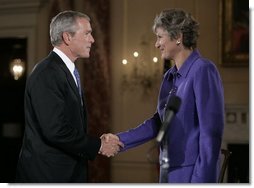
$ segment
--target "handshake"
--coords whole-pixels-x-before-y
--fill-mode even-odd
[[[119,149],[124,147],[124,144],[120,141],[118,136],[110,133],[106,134],[104,134],[100,137],[101,141],[101,145],[100,149],[98,153],[105,156],[109,157],[114,156],[121,150]]]

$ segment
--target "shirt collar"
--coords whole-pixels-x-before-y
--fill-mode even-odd
[[[72,75],[73,73],[75,68],[75,64],[60,50],[58,48],[54,47],[53,51],[58,54],[63,61],[64,62],[71,73]]]
[[[178,74],[178,72],[176,66],[174,65],[169,71],[167,76],[167,80],[169,81],[173,80],[174,76],[177,76]]]
[[[182,76],[185,77],[186,77],[192,65],[196,60],[197,59],[200,57],[201,57],[201,55],[198,50],[194,50],[186,60],[179,70],[178,71],[175,64],[169,71],[166,79],[170,81],[171,80],[174,78],[174,75],[178,77]]]
[[[193,50],[193,51],[190,55],[186,60],[179,70],[180,71],[178,71],[180,75],[186,77],[191,67],[196,60],[201,57],[201,55],[198,50]]]

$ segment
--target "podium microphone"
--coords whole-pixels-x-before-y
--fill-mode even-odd
[[[169,97],[167,105],[165,110],[164,119],[162,125],[156,138],[156,141],[160,143],[162,140],[165,133],[166,132],[170,122],[174,116],[178,111],[181,104],[181,99],[179,97],[175,96],[170,96],[172,97]]]

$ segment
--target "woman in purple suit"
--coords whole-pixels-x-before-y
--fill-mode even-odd
[[[190,14],[180,9],[169,9],[161,12],[155,19],[153,29],[157,37],[155,45],[161,52],[161,58],[174,61],[174,66],[165,73],[161,86],[156,113],[149,119],[137,127],[124,132],[118,133],[117,136],[112,134],[104,135],[105,139],[120,139],[125,145],[122,152],[144,143],[156,137],[163,121],[164,112],[168,97],[175,95],[181,98],[181,105],[178,111],[171,121],[166,135],[167,145],[160,144],[160,162],[165,152],[169,159],[169,168],[166,172],[166,181],[164,172],[161,165],[160,182],[181,183],[213,183],[217,182],[219,169],[219,156],[223,132],[224,122],[224,103],[223,88],[221,79],[214,63],[203,57],[197,49],[197,44],[199,24],[193,18]]]

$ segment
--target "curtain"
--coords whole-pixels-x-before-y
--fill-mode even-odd
[[[91,23],[93,30],[93,35],[95,42],[92,47],[90,54],[90,58],[84,60],[83,69],[84,79],[83,81],[85,90],[85,94],[88,108],[88,112],[89,132],[92,135],[100,136],[104,133],[110,132],[111,109],[110,106],[111,97],[110,70],[110,41],[109,37],[110,35],[109,31],[110,15],[110,0],[84,0],[84,13],[88,14],[91,19]],[[90,170],[89,174],[89,178],[90,182],[95,182],[99,183],[110,182],[110,159],[103,156],[98,155],[95,161],[91,161],[89,164]]]

